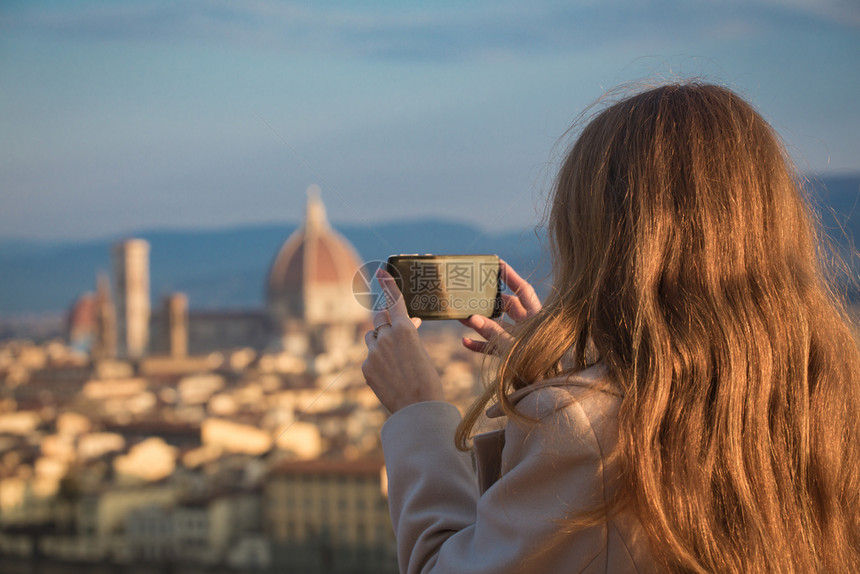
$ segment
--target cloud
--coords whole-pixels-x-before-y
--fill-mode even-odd
[[[683,22],[685,29],[707,25],[695,16],[706,12],[710,18],[734,17],[757,6],[777,12],[795,11],[847,26],[860,27],[860,4],[855,0],[741,0],[727,3],[723,0],[581,0],[577,2],[541,1],[480,1],[429,6],[366,2],[332,5],[256,0],[237,2],[223,0],[156,1],[152,2],[84,2],[66,3],[22,2],[0,13],[0,29],[16,29],[88,39],[234,42],[325,54],[394,57],[452,57],[504,51],[520,52],[620,42],[629,28],[658,30],[674,22]]]
[[[582,48],[618,43],[630,28],[661,25],[680,10],[675,6],[666,14],[665,2],[622,0],[567,2],[479,2],[428,7],[368,3],[327,6],[253,0],[239,3],[222,0],[191,0],[172,2],[67,3],[47,4],[40,2],[25,3],[0,15],[0,29],[19,30],[84,40],[235,43],[248,46],[264,46],[295,52],[340,56],[415,59],[439,59]]]
[[[856,28],[860,28],[860,3],[855,0],[759,0],[761,3],[790,9],[839,24]]]

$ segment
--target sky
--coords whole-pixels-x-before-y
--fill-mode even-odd
[[[192,229],[297,222],[302,218],[308,185],[319,184],[331,221],[372,225],[381,221],[444,217],[476,224],[486,231],[528,228],[539,222],[566,131],[584,109],[614,87],[700,77],[729,87],[747,97],[780,133],[801,170],[818,176],[860,172],[860,3],[855,0],[490,0],[421,2],[388,0],[295,2],[204,0],[0,1],[0,239],[75,241],[129,235],[142,230],[174,228]]]

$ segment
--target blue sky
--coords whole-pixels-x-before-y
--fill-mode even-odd
[[[370,2],[88,1],[5,0],[0,11],[0,237],[55,240],[104,237],[159,227],[206,228],[299,220],[303,211],[306,186],[319,183],[332,221],[371,224],[381,220],[444,216],[476,223],[487,230],[529,227],[538,222],[553,170],[555,144],[582,109],[615,85],[701,76],[736,89],[750,99],[781,133],[802,170],[821,175],[860,171],[860,4],[853,0],[651,0]]]

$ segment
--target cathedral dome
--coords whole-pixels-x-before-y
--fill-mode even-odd
[[[362,260],[352,245],[328,224],[318,185],[308,187],[308,197],[305,220],[302,226],[291,235],[282,246],[271,267],[267,287],[267,305],[277,319],[299,319],[308,324],[317,324],[343,322],[359,322],[367,319],[368,311],[355,300],[352,288],[354,275],[362,264]]]
[[[92,342],[97,328],[97,300],[95,294],[91,293],[85,293],[76,300],[70,309],[67,316],[67,334],[70,344],[77,347],[88,348]]]

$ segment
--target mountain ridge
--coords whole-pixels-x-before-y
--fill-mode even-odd
[[[82,293],[94,290],[97,273],[111,271],[111,246],[122,238],[141,237],[150,241],[151,294],[154,307],[168,293],[181,290],[188,295],[191,309],[256,308],[263,306],[265,281],[271,264],[282,244],[299,227],[297,223],[234,226],[222,229],[157,229],[75,242],[53,242],[0,238],[0,317],[65,312]],[[474,224],[451,219],[422,218],[405,221],[377,221],[371,225],[348,223],[334,225],[335,230],[351,242],[365,261],[382,260],[392,253],[495,253],[536,282],[550,273],[545,234],[541,228],[490,232]],[[852,268],[856,284],[859,265],[855,241],[860,238],[860,174],[810,178],[809,189],[823,228],[841,256]],[[855,285],[848,288],[856,295]]]

